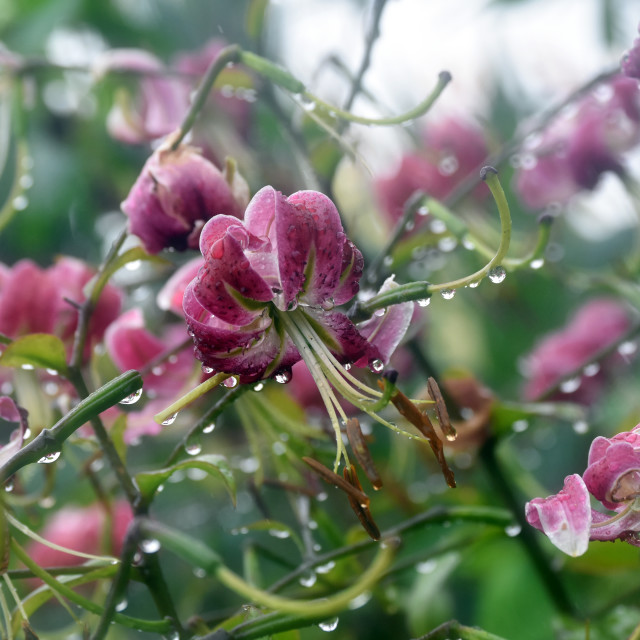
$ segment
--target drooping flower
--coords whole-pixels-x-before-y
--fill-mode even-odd
[[[130,231],[140,238],[147,251],[154,254],[169,246],[179,250],[198,247],[200,231],[205,222],[215,215],[222,214],[237,216],[241,214],[248,200],[248,188],[245,181],[235,169],[222,172],[200,154],[198,150],[187,145],[180,145],[176,150],[166,147],[160,147],[151,155],[125,201],[121,204],[123,212],[129,217]]]
[[[488,153],[482,132],[474,126],[460,120],[449,118],[428,128],[424,133],[422,146],[419,150],[405,154],[394,174],[377,180],[376,188],[381,206],[393,222],[402,216],[404,205],[413,193],[420,190],[437,199],[445,199],[463,179],[480,168],[486,159]]]
[[[77,324],[78,312],[65,299],[80,303],[85,302],[84,287],[95,272],[83,262],[74,258],[64,257],[45,270],[29,260],[22,260],[10,268],[4,268],[4,276],[0,276],[0,332],[14,339],[28,333],[48,333],[58,336],[70,349]],[[87,346],[87,355],[92,345],[101,339],[106,328],[119,314],[122,296],[119,290],[111,285],[106,285],[90,319]]]
[[[567,554],[577,556],[586,552],[590,540],[606,541],[623,540],[635,546],[640,546],[640,424],[630,432],[620,433],[611,438],[599,436],[593,441],[590,449],[587,468],[582,477],[577,474],[566,477],[563,491],[545,499],[537,498],[527,503],[525,510],[528,522],[546,534],[554,545]],[[598,500],[604,508],[610,510],[608,514],[590,507],[590,494]]]
[[[359,328],[333,307],[348,302],[357,293],[364,261],[358,249],[345,235],[338,212],[330,199],[316,191],[301,191],[287,197],[267,186],[254,196],[245,213],[244,221],[225,215],[215,216],[205,226],[199,240],[205,263],[184,292],[183,309],[189,330],[194,339],[196,358],[213,371],[237,375],[243,384],[272,376],[282,382],[290,380],[292,365],[303,359],[315,380],[338,434],[340,429],[336,415],[342,411],[327,381],[350,402],[365,411],[375,405],[382,392],[367,387],[351,376],[343,365],[372,366],[380,371],[406,331],[413,312],[413,302],[396,305],[381,317],[374,317]],[[397,286],[390,280],[386,287]]]
[[[105,347],[117,367],[123,372],[131,369],[144,370],[160,355],[180,346],[188,337],[183,325],[170,327],[162,337],[155,336],[146,328],[142,311],[135,307],[123,314],[108,327],[105,336]],[[148,400],[139,411],[134,407],[128,412],[127,427],[124,438],[127,443],[135,441],[143,435],[154,435],[162,429],[152,417],[178,396],[192,374],[195,366],[191,348],[185,346],[159,365],[151,368],[143,377],[143,389]]]
[[[572,400],[586,404],[593,403],[602,385],[603,379],[602,373],[612,362],[612,358],[606,358],[597,364],[589,362],[603,349],[619,340],[630,328],[631,320],[628,310],[618,302],[607,299],[595,299],[584,305],[564,328],[543,338],[525,359],[526,374],[528,379],[523,394],[526,399],[533,400],[538,398],[570,374],[577,372],[576,377],[566,381],[560,388],[560,393],[570,396]]]

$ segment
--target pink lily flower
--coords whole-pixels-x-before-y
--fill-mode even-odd
[[[84,287],[94,274],[93,270],[80,260],[64,256],[51,267],[43,269],[29,260],[22,260],[9,269],[3,266],[0,277],[0,331],[13,339],[31,333],[48,333],[58,336],[70,349],[77,324],[77,311],[64,298],[80,303],[84,301]],[[85,356],[89,355],[91,347],[101,339],[107,327],[119,314],[122,296],[119,290],[111,285],[106,285],[91,318]]]
[[[554,545],[567,554],[577,556],[586,552],[589,540],[610,541],[619,539],[640,547],[640,424],[630,432],[620,433],[611,438],[599,436],[593,441],[590,449],[587,468],[582,477],[576,474],[566,477],[563,491],[545,499],[537,498],[526,504],[525,511],[528,522],[546,534]],[[612,513],[608,514],[591,508],[590,494]]]
[[[204,262],[195,279],[186,287],[183,303],[184,314],[195,345],[195,356],[211,371],[237,375],[243,384],[272,376],[281,383],[291,380],[291,366],[303,359],[319,389],[336,431],[340,431],[336,411],[344,416],[332,389],[362,410],[369,412],[381,395],[380,391],[369,388],[349,374],[344,365],[369,366],[379,373],[407,329],[413,312],[413,302],[391,307],[382,317],[375,316],[358,327],[333,307],[348,302],[357,293],[363,268],[362,254],[345,235],[336,206],[323,194],[312,191],[301,191],[287,197],[269,187],[263,187],[249,203],[243,221],[224,215],[214,217],[203,228],[200,241]],[[390,280],[384,286],[397,286]]]

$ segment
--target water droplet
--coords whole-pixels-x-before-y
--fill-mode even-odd
[[[297,299],[294,299],[290,301],[287,307],[287,310],[289,311],[293,311],[298,308],[299,303]]]
[[[458,243],[456,238],[451,236],[446,237],[442,238],[438,241],[438,249],[444,253],[447,253],[452,251],[456,248]]]
[[[159,551],[161,547],[161,543],[156,539],[151,538],[149,539],[143,539],[139,544],[140,548],[144,553],[151,554],[155,553]]]
[[[418,307],[419,306],[423,308],[429,306],[431,299],[429,298],[423,298],[425,299],[421,299],[417,300]]]
[[[384,257],[383,261],[383,265],[388,267],[392,265],[394,260],[392,256],[388,255]]]
[[[115,605],[115,610],[116,612],[120,612],[124,611],[127,607],[128,603],[127,599],[123,599]]]
[[[202,449],[202,446],[199,442],[195,441],[194,442],[190,442],[185,445],[185,451],[189,456],[195,456],[201,453]]]
[[[335,302],[333,298],[331,297],[330,297],[322,301],[321,306],[323,310],[328,311],[332,310],[335,306]]]
[[[142,395],[142,387],[126,397],[120,401],[120,404],[128,405],[135,404],[139,400]]]
[[[528,428],[529,424],[527,420],[525,419],[521,419],[513,422],[512,427],[513,431],[519,433],[523,432]]]
[[[254,385],[253,389],[255,392],[259,392],[263,390],[264,388],[264,383],[260,382],[259,382]]]
[[[469,284],[469,288],[470,288],[474,289],[478,287],[480,283],[480,281],[476,281]]]
[[[475,249],[476,247],[474,242],[467,236],[465,236],[462,241],[462,244],[465,249],[470,251]]]
[[[417,572],[421,574],[427,574],[431,573],[436,569],[437,565],[437,560],[432,559],[417,563],[415,567]]]
[[[207,434],[213,432],[215,428],[215,423],[211,422],[213,423],[210,423],[204,427],[203,426],[202,432],[203,434]]]
[[[379,308],[381,309],[376,309],[373,313],[373,315],[377,317],[381,317],[385,315],[387,311],[387,309],[385,308]]]
[[[37,462],[41,464],[49,464],[54,462],[57,461],[61,454],[61,451],[56,451],[58,452],[54,452],[47,454],[38,460]]]
[[[328,620],[318,623],[318,627],[322,630],[326,632],[331,632],[335,630],[338,626],[339,622],[339,617],[335,617]]]
[[[14,487],[14,482],[12,478],[5,483],[4,488],[5,492],[9,493],[13,491]]]
[[[305,97],[302,97],[300,102],[303,109],[308,112],[312,112],[316,108],[317,104],[315,101]]]
[[[334,567],[335,569],[336,564],[334,561],[330,561],[325,564],[316,566],[315,571],[320,574],[326,574],[330,572]]]
[[[164,426],[168,426],[172,425],[175,421],[177,417],[178,413],[176,412],[165,419],[161,424]]]
[[[588,377],[592,377],[598,374],[600,370],[600,366],[599,363],[593,363],[586,365],[583,370],[583,374]]]
[[[290,532],[286,530],[273,528],[268,530],[269,535],[278,539],[288,539],[290,536]]]
[[[418,208],[417,213],[418,215],[423,217],[429,215],[429,211],[428,207],[424,206],[422,206]]]
[[[459,167],[459,163],[457,159],[454,155],[448,155],[441,159],[438,165],[438,170],[442,176],[451,176],[457,171]]]
[[[316,583],[317,579],[317,574],[313,571],[308,571],[299,578],[299,582],[301,586],[308,588],[312,587]]]
[[[369,364],[369,369],[374,373],[380,373],[382,372],[384,368],[384,364],[381,360],[377,359],[373,359]]]
[[[30,371],[35,369],[34,365],[26,363],[21,365],[21,369]]]
[[[405,230],[410,232],[411,231],[415,228],[415,224],[414,220],[408,220],[405,225]]]
[[[213,368],[203,364],[201,367],[203,373],[208,374],[209,374],[213,373],[214,369]]]
[[[351,363],[348,362],[343,365],[345,370],[348,371],[350,371],[352,367],[352,363]]]
[[[572,393],[576,391],[580,387],[581,383],[581,376],[576,376],[578,377],[570,378],[562,382],[559,386],[560,391],[564,393]]]
[[[587,433],[589,431],[589,427],[587,422],[583,420],[580,420],[573,423],[572,427],[575,433],[582,435]]]
[[[238,384],[238,378],[234,376],[231,376],[223,381],[223,386],[230,389],[235,388]]]
[[[132,272],[138,270],[141,266],[143,261],[139,260],[134,260],[125,264],[125,269]]]
[[[535,259],[531,261],[529,265],[531,269],[537,270],[538,269],[542,268],[544,265],[544,259],[540,258],[539,259]]]
[[[13,199],[12,203],[13,207],[16,211],[21,211],[27,208],[29,201],[27,197],[23,195],[19,195]]]
[[[488,276],[491,282],[498,284],[504,281],[506,277],[506,273],[505,269],[501,266],[496,266],[489,270]]]
[[[446,224],[442,221],[438,219],[433,219],[429,225],[431,231],[435,234],[441,234],[445,232],[447,228],[446,229]]]
[[[445,437],[448,442],[452,442],[456,441],[457,437],[457,433],[452,431],[446,433]]]
[[[518,536],[521,532],[522,528],[519,524],[512,524],[514,525],[510,525],[505,528],[505,532],[508,537],[514,537]]]
[[[445,289],[441,291],[441,296],[446,300],[450,300],[454,298],[455,294],[455,290],[451,289]]]
[[[292,377],[292,373],[290,369],[288,369],[277,373],[274,377],[275,381],[281,384],[287,384],[291,381]]]
[[[618,353],[623,356],[628,356],[632,355],[637,351],[638,347],[635,341],[625,341],[620,344],[617,349]]]

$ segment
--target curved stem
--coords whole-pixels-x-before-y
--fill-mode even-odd
[[[15,539],[11,539],[11,548],[20,561],[31,570],[33,574],[47,584],[54,591],[88,611],[101,616],[103,607],[79,594],[64,584],[58,581],[46,571],[37,565]],[[151,621],[134,618],[116,612],[113,617],[114,621],[123,626],[130,628],[153,633],[166,633],[172,630],[171,622],[165,620],[159,621]]]
[[[142,379],[138,371],[128,371],[104,385],[83,400],[50,429],[43,429],[31,442],[21,449],[0,468],[0,482],[6,481],[9,477],[28,464],[36,462],[44,456],[61,450],[62,444],[79,428],[91,419],[142,387]]]

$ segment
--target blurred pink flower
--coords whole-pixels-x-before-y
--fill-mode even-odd
[[[204,266],[204,259],[201,255],[189,261],[180,267],[162,287],[157,296],[157,303],[159,308],[166,311],[170,311],[180,316],[184,316],[183,304],[184,293],[190,282],[196,278],[201,267]]]
[[[9,269],[3,265],[0,271],[0,332],[12,338],[32,333],[48,333],[58,336],[70,349],[78,319],[78,311],[65,300],[66,298],[81,304],[85,299],[83,288],[93,276],[95,272],[83,262],[74,258],[62,257],[53,266],[43,269],[28,259],[22,260]],[[90,320],[86,356],[90,353],[91,346],[101,339],[107,327],[119,314],[122,296],[119,290],[108,284],[102,293]]]
[[[66,506],[55,512],[46,524],[40,535],[49,542],[84,553],[96,555],[106,554],[118,556],[122,549],[122,544],[129,524],[133,518],[131,507],[125,501],[116,501],[111,506],[111,518],[108,517],[103,505],[97,503],[87,507],[78,507]],[[42,567],[71,566],[85,562],[83,558],[51,548],[39,542],[31,542],[27,550],[32,560]]]
[[[633,43],[632,47],[623,55],[621,62],[621,70],[624,75],[631,78],[640,79],[640,38],[636,38]]]
[[[143,314],[140,309],[134,308],[123,314],[109,327],[105,335],[105,344],[107,351],[118,368],[123,372],[132,369],[140,370],[146,367],[156,358],[185,342],[188,337],[184,325],[168,327],[161,339],[150,333],[145,326]],[[161,431],[162,427],[154,421],[154,415],[161,411],[177,397],[192,375],[194,368],[194,359],[190,345],[186,346],[157,367],[152,368],[143,378],[143,388],[148,401],[138,410],[134,404],[127,413],[127,427],[124,440],[128,443],[136,440],[143,435],[155,435]]]
[[[572,372],[580,371],[598,352],[621,338],[631,326],[630,314],[625,307],[619,303],[609,299],[597,299],[589,302],[579,309],[566,327],[547,336],[537,343],[533,350],[525,359],[526,374],[528,379],[524,389],[524,398],[534,401]],[[602,369],[611,363],[611,359],[606,359],[593,371],[579,373],[577,379],[569,381],[568,389],[560,390],[559,394],[585,404],[591,404],[595,399],[602,385]]]
[[[594,189],[603,173],[612,172],[623,175],[624,167],[622,154],[636,146],[640,140],[640,92],[637,81],[623,76],[616,76],[577,103],[573,108],[555,118],[541,134],[532,135],[525,142],[518,157],[519,166],[515,178],[515,186],[523,202],[532,209],[540,209],[552,204],[563,203],[580,191]]]
[[[576,474],[566,477],[563,491],[545,499],[537,498],[526,504],[525,511],[528,522],[546,534],[554,545],[567,554],[577,556],[586,552],[589,540],[611,541],[619,539],[640,547],[640,424],[630,432],[619,433],[612,438],[598,437],[593,441],[590,450],[587,468],[582,477]],[[590,508],[590,494],[600,501],[603,506],[613,512],[609,514]]]
[[[451,118],[426,128],[423,138],[423,146],[419,150],[405,154],[394,174],[377,180],[376,189],[381,206],[392,221],[396,221],[402,216],[404,204],[414,192],[420,190],[437,199],[445,199],[462,180],[480,168],[488,155],[486,144],[482,132],[472,124]]]
[[[130,231],[140,238],[147,251],[154,254],[169,246],[179,250],[198,247],[200,233],[205,222],[217,214],[240,216],[248,200],[248,187],[236,170],[228,183],[226,172],[221,172],[193,147],[182,145],[175,150],[161,147],[151,155],[125,201],[121,205],[124,212],[129,218]]]

